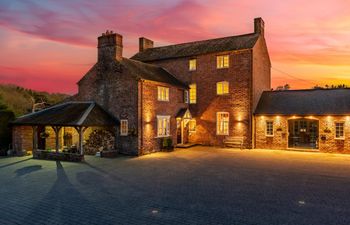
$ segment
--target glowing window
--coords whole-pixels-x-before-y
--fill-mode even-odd
[[[120,120],[120,135],[123,136],[127,136],[128,134],[128,120]]]
[[[273,121],[266,121],[266,128],[265,132],[266,136],[272,136],[274,135],[273,130]]]
[[[195,71],[196,69],[196,59],[190,59],[189,62],[189,71]]]
[[[336,122],[335,125],[335,138],[338,139],[343,139],[345,138],[344,133],[344,122]]]
[[[229,135],[229,113],[227,112],[218,112],[217,115],[217,135]]]
[[[188,103],[189,101],[188,97],[189,98],[188,94],[189,96],[189,94],[188,90],[184,90],[184,103]]]
[[[190,97],[189,101],[190,99],[190,104],[195,104],[196,102],[197,97],[196,90],[196,84],[192,84],[188,87],[190,87]]]
[[[219,55],[221,56],[217,56],[217,68],[228,68],[229,66],[229,55]]]
[[[157,136],[159,137],[163,137],[170,136],[170,116],[157,116]]]
[[[219,95],[228,94],[229,92],[229,82],[225,81],[221,81],[223,82],[217,82],[217,94]]]
[[[196,130],[196,120],[195,119],[191,119],[189,122],[189,132],[195,132]]]
[[[158,100],[161,101],[169,101],[169,88],[158,86]]]

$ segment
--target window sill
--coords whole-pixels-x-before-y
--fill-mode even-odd
[[[274,135],[264,135],[267,137],[274,137]]]
[[[170,135],[166,135],[168,136],[156,136],[155,139],[164,138],[168,138],[172,136]]]
[[[128,134],[120,134],[120,136],[124,136],[122,137],[128,136]]]
[[[169,100],[160,100],[158,99],[159,102],[169,102]]]
[[[218,134],[218,133],[215,135],[220,136],[228,136],[230,134]]]
[[[345,140],[345,137],[341,138],[333,138],[336,140]]]
[[[217,68],[219,67],[215,68],[219,70],[224,69],[228,69],[230,67],[225,67]]]

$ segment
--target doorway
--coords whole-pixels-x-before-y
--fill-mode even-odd
[[[318,149],[319,127],[319,121],[317,120],[307,119],[304,118],[300,119],[293,119],[288,121],[288,129],[289,133],[288,140],[288,146],[289,148],[310,149]]]
[[[38,126],[37,131],[37,133],[38,137],[37,135],[38,144],[37,148],[41,150],[45,150],[46,148],[46,138],[42,136],[44,135],[41,135],[45,133],[45,126]]]

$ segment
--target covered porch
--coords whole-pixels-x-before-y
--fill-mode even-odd
[[[12,123],[13,127],[13,146],[16,151],[20,151],[24,149],[22,144],[24,138],[29,136],[28,133],[31,132],[31,148],[27,147],[27,149],[32,149],[33,157],[40,159],[49,159],[75,161],[82,161],[84,154],[92,154],[103,151],[117,153],[117,145],[118,141],[117,136],[119,128],[119,121],[103,109],[97,104],[93,102],[68,102],[57,105],[41,111],[20,117]],[[22,128],[21,135],[17,132]]]

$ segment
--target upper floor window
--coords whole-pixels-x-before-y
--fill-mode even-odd
[[[217,135],[229,135],[229,113],[227,112],[217,112]]]
[[[221,81],[223,82],[217,82],[217,94],[219,95],[228,94],[229,92],[229,82],[225,81]]]
[[[127,136],[128,134],[128,120],[122,119],[124,120],[120,120],[120,135],[123,136]]]
[[[217,56],[217,67],[218,69],[223,68],[228,68],[229,66],[229,55],[221,55]]]
[[[195,71],[196,69],[196,59],[190,59],[189,62],[189,71]]]
[[[344,122],[336,122],[335,125],[335,138],[338,139],[343,139],[345,138],[344,133]]]
[[[157,136],[159,137],[163,137],[170,136],[170,116],[157,116]]]
[[[161,101],[169,101],[169,88],[165,87],[158,86],[158,100]]]
[[[189,94],[188,90],[184,90],[184,103],[188,103],[189,101],[189,100],[188,97],[189,99]]]
[[[192,84],[188,86],[190,87],[190,92],[189,96],[190,94],[189,101],[190,99],[190,104],[195,104],[196,102],[197,97],[196,92],[196,84]]]
[[[266,121],[266,128],[265,132],[266,136],[272,136],[274,135],[273,128],[273,121]]]

